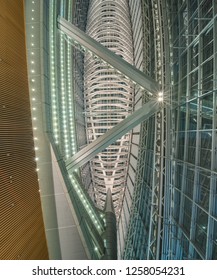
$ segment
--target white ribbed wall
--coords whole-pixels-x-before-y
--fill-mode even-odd
[[[86,119],[86,125],[89,144],[109,129],[117,124],[132,112],[134,100],[132,83],[125,79],[112,68],[100,61],[94,60],[89,52],[85,57],[85,70],[84,77],[85,81]],[[131,26],[127,0],[111,1],[106,1],[92,0],[90,2],[86,33],[130,63],[133,64],[133,52]],[[93,159],[91,163],[93,185],[96,201],[99,207],[103,208],[105,200],[106,189],[111,188],[113,196],[113,200],[117,216],[119,216],[125,185],[126,187],[126,176],[128,165],[131,136],[132,134],[128,133]]]

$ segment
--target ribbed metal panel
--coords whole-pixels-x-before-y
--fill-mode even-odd
[[[36,169],[30,107],[28,88],[26,57],[23,0],[11,1],[0,0],[0,70],[0,259],[47,259],[48,255],[44,230]]]

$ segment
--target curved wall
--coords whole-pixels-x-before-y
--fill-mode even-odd
[[[103,62],[93,58],[89,52],[85,57],[84,79],[85,81],[86,125],[88,141],[90,143],[103,134],[122,120],[132,112],[133,100],[133,88],[131,83],[119,75],[116,70],[110,67]],[[118,1],[98,1],[92,0],[90,3],[86,30],[87,34],[120,56],[128,62],[133,64],[133,52],[131,28],[128,5],[128,2],[124,0]],[[96,203],[101,208],[103,208],[107,189],[111,188],[115,209],[118,217],[126,183],[126,173],[128,164],[131,133],[128,133],[106,149],[91,161],[92,178]]]

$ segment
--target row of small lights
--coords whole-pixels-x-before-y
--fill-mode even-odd
[[[68,81],[67,86],[67,90],[68,96],[66,96],[65,75],[65,63],[64,57],[65,53],[65,38],[62,33],[60,36],[60,64],[61,68],[60,72],[61,84],[61,90],[62,112],[63,123],[64,139],[64,147],[66,159],[76,152],[75,131],[74,123],[73,119],[74,115],[73,109],[72,86],[72,79],[71,75],[72,69],[72,65],[71,61],[72,57],[72,52],[71,48],[68,48],[67,53],[67,79]],[[55,62],[54,48],[55,44],[54,39],[54,25],[53,18],[51,15],[51,26],[50,30],[52,30],[51,37],[51,62],[52,98],[52,108],[54,124],[54,135],[55,141],[58,145],[58,136],[57,111],[56,90],[55,75],[54,60]],[[91,218],[97,229],[103,231],[98,221],[97,222],[97,217],[89,204],[85,194],[77,182],[72,177],[72,175],[69,175],[73,186],[77,193],[86,210]],[[68,131],[67,123],[69,123],[70,131],[70,138]],[[54,7],[53,2],[52,2],[51,8],[52,14]],[[67,111],[68,115],[70,121],[67,121]]]
[[[72,52],[71,48],[67,48],[67,90],[66,92],[65,77],[65,61],[64,57],[65,53],[65,41],[64,36],[62,33],[60,36],[60,75],[61,81],[60,85],[61,89],[61,95],[63,126],[63,136],[65,155],[66,159],[67,159],[76,152],[75,130],[73,118],[74,118],[73,106],[72,89],[72,79],[71,75],[72,69],[72,65],[71,61],[72,57]],[[51,15],[51,24],[50,28],[51,32],[51,39],[50,43],[51,47],[51,81],[52,103],[52,108],[54,132],[55,143],[58,144],[60,139],[58,133],[58,115],[57,106],[56,91],[55,66],[54,68],[55,61],[54,46],[55,48],[54,35],[54,21]],[[94,224],[98,230],[103,231],[103,229],[100,224],[97,220],[98,218],[94,212],[86,197],[82,189],[78,183],[70,174],[69,176],[73,186],[77,194]],[[52,0],[51,2],[51,13],[53,14],[54,5]],[[97,247],[95,247],[96,252],[97,251]],[[69,130],[67,124],[69,124]]]
[[[68,140],[65,135],[69,136],[68,135],[66,130],[65,132],[65,126],[64,129],[64,134],[66,158],[69,158],[69,154],[74,155],[76,151],[75,129],[74,116],[73,104],[72,91],[72,79],[71,75],[72,71],[72,65],[71,61],[72,57],[72,50],[70,47],[70,43],[68,40],[67,57],[67,78],[68,84],[67,82],[68,102],[68,115],[69,119],[70,135]],[[84,193],[82,189],[79,184],[72,175],[68,175],[74,188],[77,194],[94,224],[99,231],[103,232],[104,229],[102,228],[100,224],[97,220],[98,218],[95,214]],[[64,74],[62,75],[64,67],[63,52],[63,46],[65,39],[65,35],[61,34],[61,81],[64,82]],[[66,108],[63,107],[63,120],[65,121],[66,117],[65,119]],[[65,87],[61,88],[61,92],[64,93],[65,91]],[[70,145],[71,149],[70,152],[68,146],[68,141],[70,141]],[[97,245],[93,250],[98,251]],[[62,101],[65,106],[64,102],[64,97]],[[102,214],[100,218],[103,218]]]
[[[53,16],[50,17],[51,23],[51,38],[50,36],[51,44],[51,83],[52,105],[53,122],[54,128],[54,133],[55,143],[58,144],[58,138],[57,107],[56,94],[55,69],[54,64],[55,60],[54,49],[54,39]],[[35,83],[35,79],[36,78],[32,77],[35,73],[35,62],[34,58],[35,54],[34,48],[30,53],[31,55],[30,62],[31,68],[30,70],[31,76],[31,81],[33,85],[31,88],[32,112],[32,118],[34,122],[34,126],[33,127],[34,133],[35,151],[38,151],[39,149],[37,145],[38,138],[36,132],[37,128],[36,123],[37,119],[36,114],[37,108],[35,104],[37,100],[35,94],[36,94]],[[73,117],[72,100],[71,96],[72,92],[71,79],[71,63],[69,62],[71,58],[71,52],[68,52],[68,83],[69,105],[70,129],[71,133],[72,153],[75,153],[74,125],[73,120],[72,122]],[[99,230],[103,231],[99,223],[86,198],[82,191],[77,182],[76,183],[70,174],[70,177],[74,187],[84,206],[97,228]],[[63,38],[61,38],[61,88],[62,92],[63,114],[64,135],[67,135],[66,118],[66,111],[65,96],[64,97],[65,90],[64,80],[64,76],[63,45]],[[34,32],[34,25],[31,25],[31,36],[32,40],[30,44],[33,49],[35,46],[33,39],[35,37]],[[69,157],[68,142],[68,137],[66,136],[64,138],[65,145],[66,157]],[[31,21],[35,21],[34,15],[35,10],[33,6]],[[53,13],[54,6],[51,0],[51,13]],[[38,164],[39,159],[36,155],[35,160]],[[32,4],[34,5],[36,1],[32,1]],[[38,172],[39,168],[37,167],[36,171]],[[96,252],[97,251],[97,247],[95,247]]]
[[[55,143],[57,144],[59,143],[58,126],[58,116],[57,107],[56,88],[55,69],[55,52],[54,45],[55,47],[54,36],[54,27],[55,29],[53,16],[54,12],[54,1],[50,1],[50,25],[49,29],[50,33],[50,57],[51,57],[50,61],[51,65],[50,64],[51,74],[51,90],[52,110],[52,114],[53,128],[53,132]]]
[[[71,154],[74,155],[76,150],[75,135],[75,130],[73,118],[74,118],[73,110],[73,106],[72,89],[72,83],[71,78],[72,66],[71,62],[72,56],[72,52],[70,47],[69,45],[67,57],[67,61],[68,83],[68,97],[69,109],[70,135],[71,150]]]
[[[38,145],[37,128],[37,116],[36,118],[37,113],[36,110],[37,112],[36,101],[37,103],[35,84],[35,80],[34,76],[35,72],[35,53],[34,46],[35,48],[34,38],[35,36],[34,31],[35,27],[32,23],[31,25],[31,30],[30,53],[30,71],[31,77],[30,79],[32,86],[30,89],[31,91],[31,95],[32,113],[33,127],[34,139],[36,155],[35,160],[37,163],[38,166],[38,163],[39,157],[37,156],[37,152],[39,149]],[[31,21],[34,21],[35,19],[35,1],[32,1],[31,17]],[[36,171],[37,171],[38,173],[39,169],[37,165]]]
[[[65,156],[67,160],[68,159],[70,155],[70,145],[68,133],[68,127],[67,104],[68,103],[65,85],[65,66],[64,62],[65,62],[64,58],[65,52],[65,43],[64,36],[62,33],[60,36],[60,54],[61,68],[60,72],[61,80],[61,93],[62,109],[62,113],[63,123],[62,121],[63,127],[63,136]]]
[[[61,91],[62,117],[63,133],[63,137],[65,157],[67,159],[76,152],[75,133],[74,123],[73,118],[74,117],[73,110],[72,86],[72,79],[71,75],[72,69],[71,57],[72,53],[71,48],[67,47],[67,51],[66,52],[65,39],[65,35],[61,33],[60,36],[60,72],[61,84],[60,82]],[[56,123],[57,113],[54,117],[55,123],[54,122],[55,129],[54,133],[58,132],[57,127],[57,121]],[[67,67],[65,70],[65,53],[67,53]],[[67,85],[65,84],[66,78],[65,73],[67,69]],[[55,112],[56,106],[55,103],[53,112]],[[54,48],[54,43],[52,40],[51,44]],[[55,134],[55,139],[57,136]],[[53,90],[55,91],[55,87]]]
[[[100,226],[99,222],[96,220],[98,219],[93,210],[91,210],[92,206],[91,206],[86,198],[86,195],[84,194],[82,189],[79,184],[72,175],[69,175],[70,178],[73,185],[75,189],[77,194],[81,200],[87,212],[91,218],[93,222],[97,228],[99,230],[103,231],[103,230]],[[100,217],[103,218],[103,217],[102,213]]]
[[[67,70],[68,90],[68,104],[69,124],[70,130],[69,134],[70,148],[70,155],[74,155],[76,151],[75,133],[73,105],[72,90],[72,66],[72,61],[71,63],[72,57],[72,50],[69,44],[67,46]],[[68,1],[68,20],[72,21],[72,12],[71,14],[72,8],[72,1]]]

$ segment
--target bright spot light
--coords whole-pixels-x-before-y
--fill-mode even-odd
[[[158,99],[157,97],[158,102],[162,102],[163,100],[163,92],[159,92],[158,95]]]

